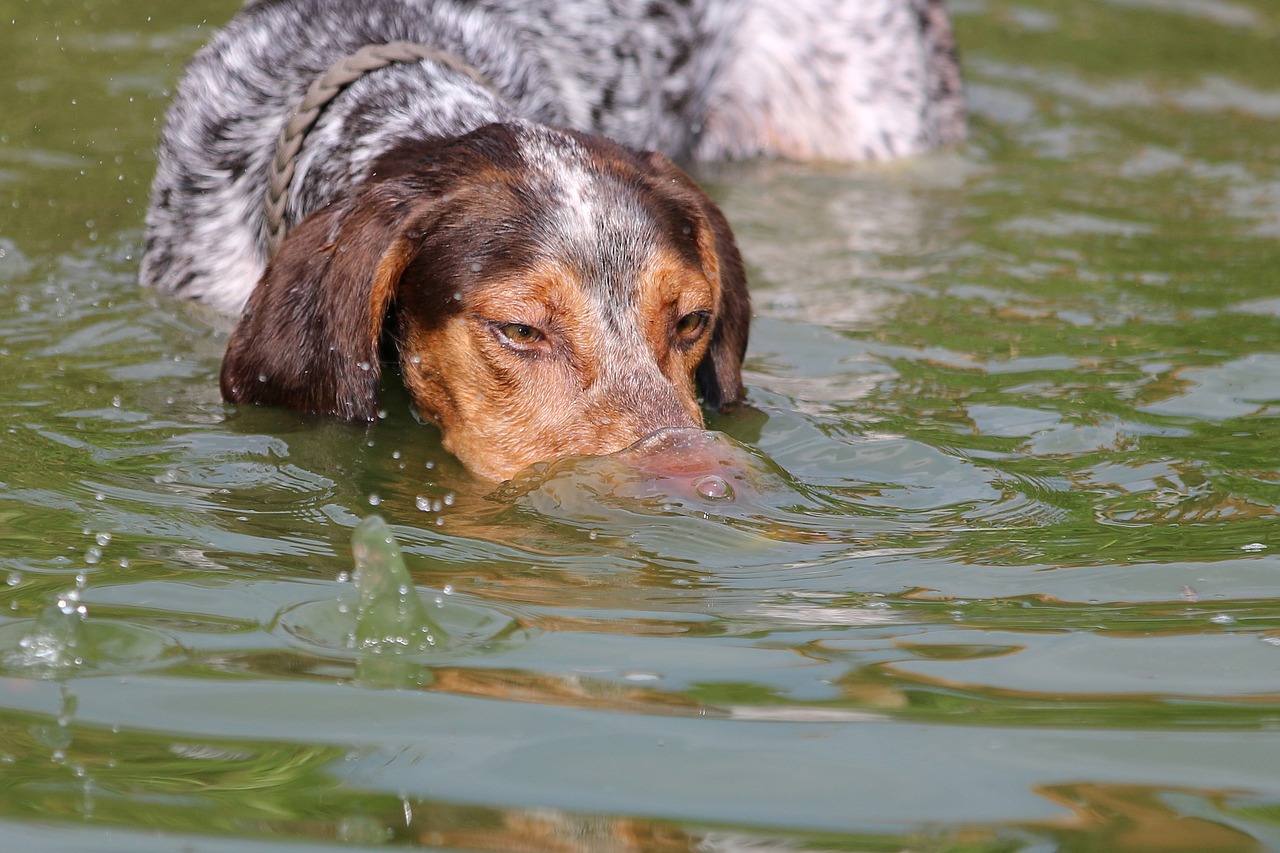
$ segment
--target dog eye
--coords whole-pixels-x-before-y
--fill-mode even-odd
[[[707,325],[709,318],[708,312],[697,311],[688,314],[679,319],[676,326],[676,330],[679,337],[686,340],[691,340],[699,337]]]
[[[537,343],[543,339],[543,333],[538,329],[530,325],[518,323],[507,323],[498,326],[498,332],[505,340],[518,346],[529,346]]]

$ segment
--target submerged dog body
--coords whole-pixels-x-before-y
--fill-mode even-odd
[[[936,0],[256,0],[193,59],[167,118],[148,218],[142,282],[242,315],[223,364],[222,393],[232,402],[265,402],[353,419],[376,417],[380,347],[393,341],[405,382],[421,415],[441,425],[447,447],[479,475],[500,479],[541,458],[615,451],[663,426],[701,426],[698,392],[715,408],[742,399],[740,372],[750,314],[742,265],[728,225],[716,207],[665,155],[693,161],[756,156],[857,160],[910,154],[960,138],[965,122],[949,28]],[[310,83],[336,61],[365,45],[405,41],[437,48],[476,72],[433,60],[393,64],[352,81],[320,115],[299,153],[282,215],[288,236],[271,259],[264,196],[277,135]]]

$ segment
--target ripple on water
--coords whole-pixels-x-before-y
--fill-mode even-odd
[[[512,638],[523,630],[513,618],[457,595],[447,586],[436,594],[415,587],[390,528],[379,516],[371,516],[358,524],[353,534],[354,572],[351,577],[353,590],[348,588],[340,598],[306,602],[288,608],[278,615],[274,628],[294,643],[301,643],[311,652],[356,662],[357,669],[375,667],[385,676],[387,666],[399,670],[390,679],[395,682],[422,680],[414,677],[414,671],[473,651],[490,650],[493,642]]]

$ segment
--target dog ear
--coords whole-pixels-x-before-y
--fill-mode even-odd
[[[709,348],[696,370],[696,381],[707,405],[720,411],[744,399],[745,393],[741,375],[741,369],[748,343],[751,309],[744,265],[728,221],[720,209],[692,179],[662,153],[647,152],[648,162],[655,172],[668,183],[680,187],[697,208],[710,230],[710,234],[701,234],[698,239],[704,267],[720,281],[719,302]]]
[[[221,368],[222,397],[230,402],[275,404],[310,413],[333,415],[350,420],[374,420],[377,414],[380,373],[379,347],[384,322],[405,269],[415,257],[425,230],[423,205],[411,203],[392,181],[371,186],[349,203],[332,205],[310,215],[288,235],[258,283],[230,340]]]
[[[712,201],[704,195],[704,212],[711,224],[718,263],[721,288],[716,322],[707,353],[697,370],[697,381],[708,406],[722,410],[746,398],[741,371],[748,343],[751,309],[744,265],[726,217]]]

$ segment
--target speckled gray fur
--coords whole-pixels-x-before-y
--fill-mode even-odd
[[[200,299],[230,314],[239,312],[267,263],[263,198],[267,170],[278,132],[307,86],[333,62],[365,45],[401,39],[445,49],[475,67],[494,84],[501,98],[465,76],[429,62],[391,66],[367,75],[346,89],[322,114],[301,152],[285,215],[289,227],[367,179],[370,163],[401,139],[459,135],[489,122],[522,120],[598,133],[637,149],[656,149],[686,161],[757,157],[854,161],[911,155],[964,137],[964,105],[949,24],[938,0],[256,0],[193,58],[166,119],[149,212],[141,281],[180,296]]]

